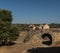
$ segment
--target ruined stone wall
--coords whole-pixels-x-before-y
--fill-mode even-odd
[[[60,30],[57,31],[56,29],[54,30],[54,29],[53,30],[35,30],[35,31],[32,31],[30,32],[30,35],[29,35],[29,31],[25,38],[25,39],[28,38],[27,40],[29,41],[26,41],[26,43],[24,44],[39,45],[39,46],[48,45],[48,44],[43,44],[43,41],[48,41],[49,37],[48,36],[50,35],[52,37],[52,43],[49,46],[57,45],[60,44]],[[45,37],[44,39],[42,37],[43,34],[47,34],[47,37]],[[29,39],[28,36],[32,36]],[[33,33],[32,35],[31,33]],[[28,36],[27,36],[28,35]],[[45,39],[45,40],[44,40]]]

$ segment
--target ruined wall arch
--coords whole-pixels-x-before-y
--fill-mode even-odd
[[[49,36],[50,35],[52,37],[52,42],[50,46],[54,45],[56,40],[55,39],[56,39],[56,37],[53,32],[49,30],[42,30],[41,32],[40,30],[34,31],[33,32],[30,32],[27,35],[29,35],[25,37],[25,39],[24,40],[27,41],[25,42],[26,44],[34,44],[34,45],[40,45],[41,46],[41,45],[44,45],[42,42],[43,42],[42,36],[43,34],[47,34]],[[31,34],[31,33],[33,33]],[[27,40],[27,39],[29,39]],[[26,39],[26,40],[25,40]]]
[[[46,32],[43,32],[40,34],[41,35],[42,42],[43,42],[43,40],[44,38],[42,38],[43,37],[45,36],[45,37],[47,36],[47,37],[52,39],[51,41],[53,42],[51,44],[46,44],[46,45],[53,45],[54,44],[54,39],[55,39],[55,37],[54,34],[51,31],[50,32],[46,31]],[[47,41],[48,41],[48,40]],[[43,43],[42,43],[43,44]]]

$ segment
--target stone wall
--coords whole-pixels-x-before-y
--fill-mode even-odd
[[[42,37],[43,34],[47,34],[47,38],[45,37],[46,40],[45,41],[48,41],[49,37],[48,37],[50,35],[52,37],[52,44],[50,45],[49,46],[57,45],[60,44],[60,30],[58,31],[56,29],[55,30],[54,29],[53,30],[35,30],[35,31],[32,31],[30,33],[34,33],[32,35],[31,34],[29,35],[29,32],[28,32],[28,36],[26,35],[25,39],[28,38],[28,36],[32,36],[28,39],[28,41],[27,40],[25,44],[38,45],[41,46],[42,45],[43,46],[43,45],[47,45],[48,46],[48,44],[44,44],[42,43],[44,40]]]

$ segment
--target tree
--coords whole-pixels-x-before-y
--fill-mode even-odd
[[[2,10],[0,9],[0,44],[3,44],[6,45],[8,42],[12,40],[13,41],[14,39],[13,39],[13,36],[15,37],[15,40],[17,37],[18,36],[18,33],[15,33],[18,32],[18,29],[16,27],[12,27],[12,21],[13,19],[12,19],[12,14],[11,11],[8,10],[4,10],[4,9]],[[16,29],[16,30],[15,29]],[[17,31],[16,31],[17,30]],[[16,36],[17,35],[17,36]]]
[[[11,41],[15,41],[18,37],[19,32],[17,27],[15,26],[11,26],[11,30],[10,28],[9,33],[10,31],[9,36],[10,34],[9,39]]]

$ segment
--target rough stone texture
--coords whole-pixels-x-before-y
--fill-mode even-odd
[[[56,45],[60,43],[60,29],[50,29],[46,30],[42,29],[44,30],[37,30],[28,32],[28,33],[25,38],[26,42],[25,44],[27,43],[30,44],[34,45],[33,44],[35,45],[40,45],[38,46],[43,45],[44,45],[42,42],[43,40],[41,36],[44,34],[50,34],[52,38],[52,44],[49,46],[53,46]],[[33,33],[33,34],[32,35],[32,33]],[[26,39],[27,39],[27,40],[26,41]],[[48,39],[47,38],[47,40],[48,40]]]
[[[19,35],[18,39],[16,40],[16,45],[13,45],[13,46],[3,46],[3,47],[0,47],[0,53],[26,53],[27,50],[31,48],[36,48],[36,47],[54,47],[54,46],[60,46],[60,29],[49,29],[49,30],[35,30],[35,31],[29,31],[29,32],[26,32],[24,31],[20,33],[20,35]],[[52,44],[48,46],[48,45],[46,45],[42,43],[43,40],[41,36],[46,33],[50,34],[52,37],[53,40],[52,40],[53,41]],[[26,39],[26,36],[27,38],[29,37],[29,39],[27,39],[27,41],[25,43],[23,41]],[[27,37],[27,36],[29,36]],[[48,40],[48,39],[46,38]],[[31,35],[31,36],[30,35]]]

